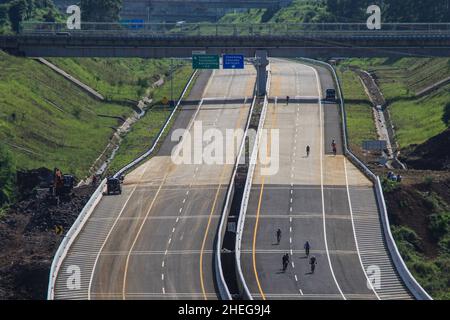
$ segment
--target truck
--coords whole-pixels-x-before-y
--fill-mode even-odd
[[[107,180],[107,195],[115,194],[119,194],[119,196],[122,192],[121,187],[122,178],[108,177]]]
[[[334,89],[327,89],[326,92],[326,101],[336,101],[336,90]]]

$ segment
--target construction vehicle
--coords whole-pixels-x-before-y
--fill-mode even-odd
[[[58,197],[62,195],[67,195],[71,193],[73,189],[75,180],[73,176],[71,175],[63,175],[62,171],[60,169],[56,168],[54,170],[52,183],[50,186],[50,193],[54,196]]]
[[[119,196],[122,192],[121,187],[121,183],[123,179],[124,178],[119,179],[119,178],[112,177],[108,177],[107,180],[107,195],[115,194],[119,194]]]
[[[69,197],[74,187],[75,179],[72,175],[63,175],[61,169],[55,168],[52,175],[51,173],[47,179],[49,191],[47,199],[50,203],[58,206],[62,197]]]

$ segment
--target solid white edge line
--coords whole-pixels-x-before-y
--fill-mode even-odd
[[[344,168],[346,184],[347,195],[348,197],[348,202],[350,210],[351,218],[352,225],[354,238],[357,252],[359,261],[362,269],[367,281],[367,284],[369,284],[371,289],[374,293],[378,300],[382,300],[381,299],[372,284],[367,275],[366,271],[364,267],[360,253],[356,232],[353,213],[352,206],[351,198],[350,195],[348,179],[346,160],[345,155],[344,157]]]
[[[317,83],[317,87],[319,95],[319,109],[320,117],[319,115],[320,131],[320,170],[321,190],[323,222],[324,236],[325,248],[327,253],[327,257],[331,273],[337,287],[340,293],[344,300],[347,300],[340,287],[334,272],[329,252],[327,240],[326,223],[325,203],[324,196],[324,189],[323,166],[324,140],[323,141],[324,136],[323,129],[324,131],[323,122],[322,124],[323,116],[322,91],[322,87],[320,81],[318,71],[314,68],[303,63],[303,65],[313,70],[315,74]]]
[[[91,300],[91,292],[92,284],[98,261],[102,251],[108,240],[112,232],[128,204],[129,201],[134,193],[136,189],[138,184],[136,184],[128,197],[119,214],[111,227],[96,256],[96,258],[93,266],[91,272],[88,289],[88,296],[87,300]],[[147,166],[144,170],[143,174],[141,176],[141,180],[144,175],[147,169]]]
[[[91,291],[93,279],[98,261],[99,257],[111,234],[123,212],[136,189],[138,185],[139,184],[136,184],[129,196],[127,200],[121,210],[113,225],[109,231],[96,257],[91,273],[88,290],[88,300],[90,300],[91,296]],[[190,128],[194,122],[200,110],[203,103],[203,99],[202,99],[199,104],[197,108],[197,110],[192,119],[189,125],[189,130],[191,129]],[[142,174],[140,179],[141,181],[146,172],[148,167],[145,167],[143,174]]]

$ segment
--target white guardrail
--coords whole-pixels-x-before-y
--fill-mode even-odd
[[[103,196],[103,193],[106,187],[106,179],[104,179],[89,200],[70,229],[64,237],[53,259],[50,271],[47,299],[52,301],[54,298],[54,292],[57,276],[62,263],[66,256],[69,249],[91,215],[93,211]],[[127,171],[134,167],[150,156],[157,146],[160,140],[179,107],[184,97],[195,77],[197,73],[197,69],[192,74],[181,95],[175,107],[166,121],[164,126],[160,131],[151,148],[147,152],[117,172],[113,177],[118,177],[122,175]]]
[[[268,104],[268,99],[270,90],[271,76],[270,69],[266,85],[267,87],[266,93],[258,127],[257,135],[250,159],[248,173],[242,199],[239,217],[236,230],[235,254],[236,262],[236,268],[238,275],[238,283],[240,287],[242,287],[244,298],[248,300],[254,300],[249,290],[244,277],[241,266],[241,248],[242,236],[244,228],[247,209],[249,199],[253,180],[253,177],[257,162],[259,147],[264,126]]]
[[[381,183],[380,178],[373,173],[365,164],[356,157],[348,147],[348,140],[346,116],[346,112],[344,102],[344,98],[341,87],[340,81],[333,66],[326,62],[304,58],[300,59],[315,65],[318,64],[324,66],[332,72],[340,99],[340,104],[343,128],[343,143],[346,156],[374,182],[376,194],[376,198],[378,205],[385,238],[386,244],[395,267],[405,285],[417,300],[432,300],[432,297],[425,291],[411,274],[401,256],[391,232],[389,220]]]
[[[235,165],[231,180],[229,185],[220,223],[217,235],[218,234],[215,251],[215,274],[220,296],[222,300],[233,300],[223,274],[221,258],[221,250],[223,241],[222,240],[225,233],[224,231],[225,223],[228,217],[232,201],[232,197],[234,190],[234,184],[238,168],[244,152],[245,150],[246,140],[255,104],[256,104],[256,87],[251,107],[249,113],[242,141],[239,152],[237,156]]]

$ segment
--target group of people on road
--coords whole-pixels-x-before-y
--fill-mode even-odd
[[[317,260],[315,256],[308,257],[310,256],[310,251],[311,247],[309,241],[307,241],[304,245],[305,254],[306,258],[309,258],[309,262],[311,270],[311,274],[313,274],[315,270],[315,268],[317,264]],[[288,266],[290,261],[290,257],[289,253],[285,253],[282,257],[282,268],[283,272],[286,272]],[[282,232],[279,228],[276,232],[277,243],[278,245],[280,244]]]

